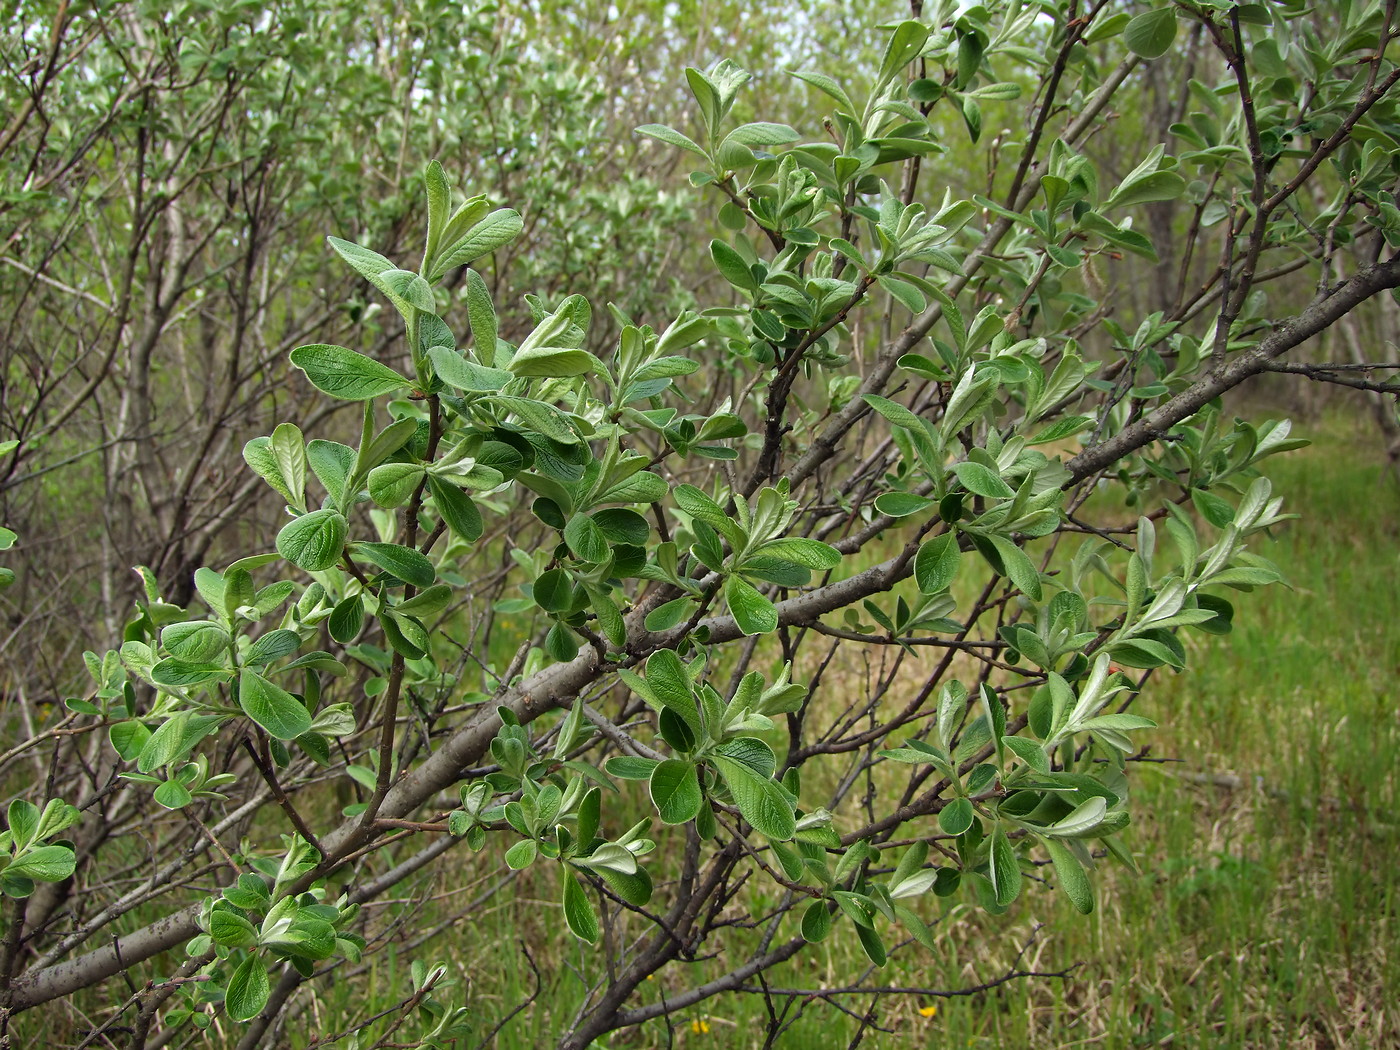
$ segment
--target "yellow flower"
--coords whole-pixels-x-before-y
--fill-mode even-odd
[[[930,1018],[936,1015],[938,1008],[936,1004],[918,1008],[918,1013],[925,1018]]]
[[[693,1033],[700,1034],[707,1034],[710,1030],[710,1025],[704,1018],[692,1020],[690,1027]]]

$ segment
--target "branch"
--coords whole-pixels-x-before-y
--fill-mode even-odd
[[[1400,364],[1357,367],[1353,366],[1319,365],[1276,361],[1268,364],[1265,371],[1301,375],[1312,381],[1331,383],[1356,389],[1389,394],[1400,394],[1400,380],[1379,381],[1338,374],[1342,371],[1368,371],[1373,368],[1400,369]]]
[[[1318,295],[1303,312],[1280,324],[1254,348],[1211,370],[1193,385],[1109,439],[1084,450],[1067,463],[1072,478],[1066,486],[1077,483],[1165,435],[1176,424],[1196,413],[1208,402],[1255,375],[1268,370],[1275,360],[1324,330],[1375,294],[1400,285],[1400,254],[1356,273],[1350,280],[1330,293]]]

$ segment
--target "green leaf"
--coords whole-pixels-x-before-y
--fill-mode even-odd
[[[724,593],[729,609],[742,633],[746,635],[754,635],[772,632],[778,628],[778,615],[776,607],[750,584],[735,575],[725,580]]]
[[[485,366],[491,367],[495,365],[498,337],[498,323],[489,290],[481,276],[475,270],[468,270],[466,285],[466,298],[475,354]]]
[[[124,761],[134,761],[152,734],[148,727],[136,720],[130,720],[113,724],[108,731],[109,740],[115,750]]]
[[[563,536],[571,552],[581,561],[592,564],[599,564],[607,560],[610,550],[608,543],[597,523],[589,515],[577,514],[568,521],[563,531]]]
[[[635,129],[636,133],[640,134],[688,151],[708,160],[705,150],[687,136],[665,125],[652,123],[641,125]]]
[[[245,713],[274,738],[281,740],[293,740],[310,729],[313,720],[304,705],[289,693],[247,668],[241,672],[239,686],[239,703]]]
[[[1006,537],[992,534],[989,539],[1002,559],[1006,574],[1021,591],[1034,601],[1040,601],[1042,597],[1040,575],[1028,555],[1018,546]]]
[[[532,592],[535,602],[547,613],[558,613],[566,611],[571,604],[573,587],[570,575],[563,568],[554,568],[543,573],[534,581]]]
[[[292,494],[292,503],[299,507],[304,506],[304,498],[307,463],[303,435],[294,424],[283,422],[274,429],[268,448],[277,464],[280,475],[286,482]]]
[[[283,526],[276,538],[277,551],[288,561],[307,571],[320,571],[331,568],[340,558],[348,531],[346,519],[336,510],[324,509],[300,516]]]
[[[22,850],[34,841],[40,825],[40,812],[36,806],[24,799],[16,799],[8,806],[7,817],[8,827],[13,837],[15,847]]]
[[[1129,49],[1142,58],[1151,60],[1163,56],[1173,43],[1177,33],[1177,23],[1174,9],[1169,6],[1137,15],[1129,21],[1124,31],[1124,38]]]
[[[517,842],[508,849],[505,855],[505,860],[508,867],[513,870],[521,870],[530,866],[535,861],[538,851],[537,842],[532,839],[524,839]]]
[[[760,833],[773,839],[788,840],[795,834],[796,822],[793,810],[783,789],[773,780],[759,776],[747,764],[715,752],[709,759],[719,771],[744,818]]]
[[[892,424],[902,427],[916,434],[922,435],[927,433],[923,421],[905,406],[876,395],[866,394],[862,399],[877,412]]]
[[[292,492],[287,480],[283,477],[279,463],[271,448],[271,438],[263,436],[253,438],[244,445],[242,452],[245,462],[291,504],[295,504],[299,502]]]
[[[819,943],[829,935],[832,927],[831,915],[826,900],[818,899],[811,902],[804,911],[801,923],[801,936],[810,943]]]
[[[646,663],[646,681],[658,703],[681,718],[697,737],[703,736],[703,729],[692,691],[689,672],[673,650],[661,649],[651,654]]]
[[[333,639],[343,644],[350,644],[359,633],[363,623],[363,599],[359,593],[344,599],[335,606],[328,621],[328,629]]]
[[[373,542],[356,542],[352,548],[353,555],[371,562],[405,583],[421,588],[427,588],[435,582],[436,571],[431,561],[415,549],[396,544]]]
[[[565,414],[547,403],[531,399],[500,395],[490,397],[490,403],[505,409],[519,418],[526,427],[544,436],[567,445],[578,444],[580,439]]]
[[[500,209],[492,212],[474,225],[448,249],[429,276],[435,281],[449,270],[459,266],[466,265],[508,243],[520,234],[523,229],[523,220],[519,213],[510,209]]]
[[[1043,747],[1035,741],[1024,737],[1012,736],[1002,736],[1002,744],[1038,773],[1049,774],[1050,769],[1049,759]]]
[[[710,245],[711,256],[721,275],[732,285],[742,290],[755,294],[758,289],[758,285],[750,268],[741,255],[729,245],[719,240],[713,240]]]
[[[171,656],[197,664],[211,663],[227,653],[231,636],[223,626],[213,621],[203,620],[199,621],[187,621],[168,625],[162,629],[160,636],[161,645]]]
[[[1234,521],[1235,509],[1229,502],[1214,494],[1198,488],[1192,488],[1191,493],[1192,501],[1198,512],[1212,525],[1218,528],[1226,528]]]
[[[856,924],[855,930],[862,949],[870,961],[877,967],[883,967],[887,961],[887,951],[880,936],[872,926]]]
[[[433,370],[442,381],[460,391],[479,392],[496,392],[516,377],[502,368],[485,368],[478,364],[474,364],[450,347],[435,346],[428,349],[428,360],[433,361]]]
[[[71,876],[75,870],[76,860],[73,850],[62,845],[44,845],[29,850],[21,854],[4,870],[6,875],[21,876],[41,882],[59,882]]]
[[[813,71],[801,71],[789,70],[790,75],[815,87],[839,103],[845,112],[852,115],[857,113],[854,105],[847,94],[833,78],[822,73]]]
[[[1124,182],[1104,204],[1104,208],[1128,207],[1151,202],[1176,200],[1184,195],[1187,184],[1182,176],[1172,171],[1156,171]]]
[[[225,1008],[229,1018],[237,1022],[246,1022],[256,1017],[266,1004],[270,994],[270,984],[268,974],[260,956],[250,955],[237,967],[229,981],[225,995]]]
[[[256,927],[246,918],[227,908],[219,907],[209,912],[209,933],[216,944],[233,948],[250,948],[257,944],[258,936]]]
[[[882,493],[875,498],[875,508],[881,514],[897,518],[908,516],[921,512],[934,505],[936,501],[908,492],[891,491]]]
[[[308,464],[335,504],[343,504],[344,490],[355,461],[355,450],[337,442],[315,439],[307,445]]]
[[[938,821],[941,830],[948,835],[960,835],[967,831],[972,824],[975,815],[973,806],[969,799],[961,796],[952,800],[939,812]]]
[[[880,84],[887,83],[899,73],[920,54],[930,34],[930,27],[914,20],[904,20],[896,26],[882,56],[880,68]]]
[[[764,543],[755,553],[761,555],[775,558],[814,570],[829,570],[837,567],[841,563],[842,555],[838,549],[821,541],[798,537],[784,537]]]
[[[878,284],[896,300],[912,313],[919,314],[925,309],[927,302],[922,293],[911,283],[886,275],[879,275],[877,279]]]
[[[227,675],[227,669],[221,664],[198,664],[172,657],[159,661],[150,669],[150,680],[159,685],[180,688],[201,684],[222,678]]]
[[[1016,900],[1021,890],[1022,876],[1015,852],[1002,827],[998,824],[993,830],[990,849],[990,876],[995,893],[996,903],[1002,907],[1007,907]]]
[[[1054,866],[1062,890],[1076,909],[1082,914],[1089,914],[1094,910],[1094,900],[1092,885],[1087,875],[1071,850],[1061,843],[1052,839],[1043,839]]]
[[[479,510],[469,496],[457,486],[429,474],[428,485],[433,502],[442,518],[454,534],[469,542],[479,539],[484,530],[484,524]]]
[[[290,355],[291,362],[304,372],[311,383],[325,393],[342,400],[363,401],[391,393],[410,385],[409,381],[390,368],[348,348],[329,344],[309,344],[295,348]]]
[[[956,577],[960,558],[960,551],[956,537],[951,531],[927,541],[921,545],[915,557],[914,572],[919,590],[925,594],[936,594],[947,588]]]
[[[610,543],[628,544],[635,546],[645,546],[650,538],[650,526],[646,519],[635,511],[624,508],[609,508],[590,515]]]
[[[1094,425],[1095,419],[1090,416],[1077,415],[1058,420],[1034,436],[1027,444],[1031,446],[1060,440],[1082,433]]]
[[[663,604],[649,612],[643,621],[646,630],[656,632],[668,630],[685,620],[693,611],[695,607],[694,600],[688,597],[682,597]]]
[[[663,822],[673,825],[685,823],[697,815],[703,802],[703,796],[698,779],[696,767],[692,763],[677,759],[670,759],[661,763],[652,771],[649,788],[651,797]]]
[[[598,361],[592,354],[580,349],[541,346],[528,348],[517,353],[508,366],[510,372],[519,377],[552,378],[567,378],[591,373],[596,369]]]
[[[178,810],[189,804],[193,799],[193,795],[185,785],[177,780],[169,780],[159,785],[153,794],[154,800],[165,809]]]
[[[285,629],[278,629],[266,633],[257,639],[244,654],[243,662],[250,665],[267,664],[295,652],[300,648],[301,640],[296,632]]]
[[[619,779],[637,781],[648,780],[656,767],[660,764],[657,760],[631,756],[616,756],[609,759],[603,764],[607,773]]]
[[[970,461],[963,461],[954,465],[954,472],[967,490],[977,495],[990,498],[1012,498],[1016,493],[996,473],[982,464]]]
[[[452,596],[452,588],[445,584],[436,584],[427,588],[421,593],[395,607],[397,613],[414,616],[420,619],[435,615],[448,606]]]
[[[654,503],[663,499],[669,491],[669,487],[664,479],[651,471],[641,471],[631,476],[600,494],[595,501],[599,504],[610,503]]]
[[[571,931],[579,938],[591,944],[596,943],[600,931],[597,917],[579,881],[572,873],[566,872],[563,878],[563,888],[562,903],[566,921]]]
[[[267,910],[271,902],[269,890],[261,876],[253,873],[244,873],[239,876],[236,884],[225,889],[221,896],[237,907],[247,910]]]
[[[198,715],[190,711],[180,711],[169,718],[145,741],[137,758],[137,767],[140,772],[147,773],[167,765],[184,760],[189,751],[221,723],[222,715]]]

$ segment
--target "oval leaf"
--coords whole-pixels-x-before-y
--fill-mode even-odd
[[[678,759],[671,759],[661,763],[652,772],[650,780],[650,794],[661,818],[667,824],[681,824],[695,818],[703,801],[695,765]]]
[[[230,979],[225,995],[225,1009],[231,1019],[238,1022],[246,1022],[257,1016],[267,1002],[270,992],[270,983],[264,964],[257,956],[250,956],[239,965]]]
[[[246,714],[274,738],[282,740],[293,740],[311,729],[312,719],[303,704],[291,694],[254,672],[244,669],[241,674],[239,688],[239,703]]]
[[[281,529],[276,539],[277,550],[287,561],[307,571],[321,571],[332,567],[340,558],[348,531],[346,519],[335,510],[323,509],[296,518]]]
[[[309,344],[295,348],[290,355],[291,362],[304,372],[311,383],[325,393],[342,400],[364,401],[393,392],[409,385],[409,381],[390,368],[348,348],[329,344]]]

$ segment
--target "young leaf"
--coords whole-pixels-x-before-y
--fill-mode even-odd
[[[969,492],[989,498],[1011,498],[1016,494],[997,474],[982,464],[970,461],[956,463],[953,469],[958,478]]]
[[[1094,900],[1091,882],[1071,850],[1061,843],[1052,839],[1044,839],[1043,841],[1052,860],[1061,888],[1076,909],[1083,914],[1089,914],[1094,909]]]
[[[513,870],[521,870],[531,865],[536,858],[538,849],[536,841],[532,839],[524,839],[517,842],[508,849],[505,855],[505,860],[508,867]]]
[[[309,730],[313,720],[304,705],[289,693],[251,670],[245,669],[241,672],[239,686],[239,703],[246,714],[273,737],[280,740],[293,740]]]
[[[650,779],[650,795],[663,822],[674,825],[685,823],[696,816],[703,802],[703,796],[699,783],[696,768],[692,763],[677,759],[669,759],[658,765],[652,772]]]
[[[297,517],[282,527],[276,538],[276,549],[286,560],[307,571],[322,571],[335,565],[340,558],[348,531],[346,519],[336,510],[322,509]]]
[[[427,588],[434,583],[436,571],[431,561],[415,549],[396,544],[373,542],[358,542],[351,547],[353,554],[371,562],[404,582],[419,588]]]
[[[667,126],[653,123],[641,125],[635,129],[636,133],[640,134],[688,151],[708,160],[706,152],[697,144],[687,136]]]
[[[45,845],[28,850],[15,859],[5,870],[6,875],[20,876],[42,882],[59,882],[71,876],[75,870],[76,858],[72,849],[61,845]]]
[[[1020,895],[1022,876],[1014,849],[1011,845],[1002,827],[998,825],[993,831],[990,849],[990,876],[995,893],[996,903],[1002,907],[1008,907]]]
[[[597,523],[586,514],[577,514],[567,522],[562,534],[571,552],[581,561],[593,564],[600,564],[608,558],[610,549],[607,541]]]
[[[1177,34],[1176,14],[1173,8],[1169,6],[1137,15],[1129,21],[1124,31],[1124,39],[1129,49],[1142,58],[1151,60],[1161,57],[1171,46]]]
[[[915,557],[914,574],[919,590],[926,594],[936,594],[949,587],[957,574],[960,552],[956,537],[951,531],[927,541],[921,545]]]
[[[829,570],[837,567],[841,561],[841,553],[835,547],[817,540],[798,537],[786,537],[773,540],[763,544],[755,553],[766,556],[773,557],[814,570]]]
[[[295,348],[290,355],[291,362],[304,372],[312,384],[329,395],[343,400],[364,401],[393,392],[409,385],[409,381],[388,367],[345,347],[327,344],[309,344]]]
[[[470,542],[479,539],[485,528],[479,509],[466,493],[454,485],[430,474],[427,480],[433,502],[442,518],[454,534]]]
[[[566,872],[563,877],[563,890],[562,903],[566,921],[571,931],[579,938],[591,944],[596,943],[600,933],[598,919],[578,879],[570,872]]]
[[[993,535],[988,537],[1003,561],[1006,573],[1016,587],[1034,601],[1041,601],[1042,592],[1040,575],[1027,553],[1005,536]]]
[[[225,1008],[229,1018],[237,1022],[246,1022],[257,1016],[267,1002],[270,994],[270,984],[267,971],[261,959],[256,955],[250,955],[237,967],[229,981],[225,995]]]
[[[826,900],[818,899],[811,902],[804,911],[801,923],[801,936],[810,943],[819,943],[829,935],[832,925],[831,915]]]
[[[745,764],[722,754],[713,754],[710,759],[721,774],[744,818],[760,833],[774,839],[785,840],[792,838],[796,829],[795,815],[786,795],[775,781],[761,777]]]
[[[764,634],[776,630],[778,626],[778,616],[776,607],[750,584],[736,576],[730,576],[725,583],[724,590],[729,609],[742,633],[746,635]]]
[[[939,812],[938,821],[941,830],[948,835],[962,835],[971,825],[975,816],[972,803],[965,797],[959,797],[954,799]]]

